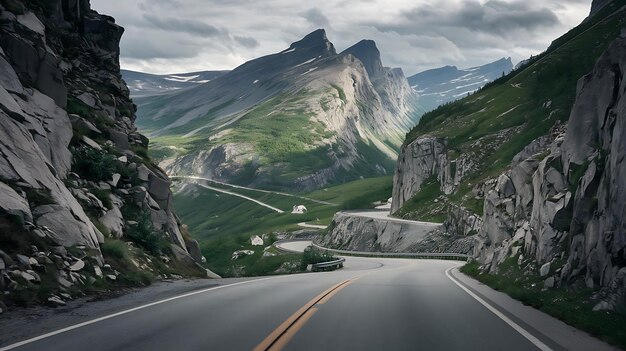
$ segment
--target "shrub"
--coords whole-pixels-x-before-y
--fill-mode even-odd
[[[309,264],[313,264],[325,262],[332,261],[336,259],[331,253],[327,251],[323,251],[313,246],[309,246],[304,251],[301,263],[301,269],[305,269]]]
[[[50,191],[47,189],[38,189],[30,188],[25,190],[28,201],[36,206],[39,206],[53,204],[56,202],[51,195]]]
[[[163,232],[156,231],[154,228],[149,215],[147,212],[138,212],[135,218],[137,224],[130,226],[127,230],[126,234],[128,238],[147,251],[155,255],[169,252],[168,251],[169,243]]]
[[[104,243],[100,245],[101,251],[103,255],[107,258],[114,258],[118,260],[126,259],[129,255],[128,248],[126,243],[120,240],[114,239],[110,239],[106,238]]]
[[[94,190],[90,190],[93,195],[100,200],[105,207],[109,210],[113,209],[113,204],[110,197],[111,192],[110,190],[102,189],[92,189]]]
[[[98,150],[88,147],[82,147],[74,150],[72,170],[82,176],[94,181],[105,181],[110,180],[113,174],[116,169],[117,163],[114,157],[100,150]]]

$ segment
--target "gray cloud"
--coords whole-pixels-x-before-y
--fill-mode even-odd
[[[291,0],[267,0],[261,1],[235,0],[91,0],[93,8],[116,18],[117,23],[126,28],[121,44],[121,63],[124,68],[160,73],[223,69],[231,69],[253,58],[281,51],[313,30],[326,27],[328,37],[340,51],[363,39],[375,40],[380,49],[385,65],[402,67],[407,74],[449,64],[467,68],[510,56],[517,61],[541,52],[555,39],[579,23],[589,11],[591,0],[439,0],[435,2],[431,0],[326,0],[321,8]]]
[[[237,36],[237,35],[232,38],[236,41],[236,42],[243,46],[247,48],[254,48],[260,46],[259,42],[255,39],[251,37],[241,36]]]
[[[552,10],[544,7],[538,8],[526,2],[507,2],[496,0],[492,0],[482,4],[475,1],[468,1],[455,8],[448,8],[440,6],[424,5],[413,9],[403,14],[404,21],[399,24],[373,25],[384,30],[393,30],[403,33],[416,33],[416,30],[431,32],[436,32],[446,28],[455,28],[495,35],[506,37],[513,35],[520,30],[533,31],[548,27],[558,26],[560,23],[558,18]]]
[[[182,32],[202,36],[215,36],[222,35],[223,31],[213,26],[200,21],[188,19],[181,19],[165,17],[160,17],[150,14],[144,14],[142,17],[149,25],[155,28],[164,30]]]
[[[315,26],[321,27],[325,27],[329,25],[330,23],[327,17],[317,8],[313,8],[306,11],[301,14],[303,18],[305,18],[307,21]]]

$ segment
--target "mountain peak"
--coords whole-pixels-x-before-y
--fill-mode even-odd
[[[300,49],[315,50],[319,50],[321,54],[325,56],[330,55],[335,55],[336,51],[333,44],[328,40],[326,33],[324,29],[318,29],[308,34],[300,40],[293,43],[290,46],[287,50],[282,52],[285,53]]]
[[[342,52],[342,54],[351,54],[360,60],[364,65],[366,70],[371,77],[378,76],[383,71],[383,67],[379,49],[377,47],[375,41],[371,40],[361,40],[361,41],[347,49]]]

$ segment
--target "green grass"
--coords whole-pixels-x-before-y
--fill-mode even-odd
[[[303,222],[311,224],[328,225],[336,212],[342,209],[371,207],[374,201],[386,201],[391,195],[392,178],[388,176],[379,178],[365,179],[331,187],[302,195],[310,198],[338,204],[338,206],[325,205],[306,200],[283,195],[265,193],[243,189],[238,189],[214,183],[209,185],[250,197],[287,211],[281,214],[246,200],[193,185],[193,192],[182,191],[174,193],[174,207],[182,222],[188,225],[193,237],[199,240],[203,253],[207,258],[207,267],[223,276],[259,275],[272,274],[283,262],[296,262],[300,257],[281,255],[277,257],[261,257],[263,252],[258,252],[251,256],[232,261],[231,256],[235,250],[254,249],[259,251],[259,247],[251,247],[249,239],[253,235],[262,235],[279,231],[293,231],[303,229],[296,224]],[[305,205],[309,211],[301,216],[290,214],[293,205]]]
[[[410,219],[427,221],[440,223],[444,221],[447,216],[442,210],[443,208],[441,203],[435,201],[439,196],[443,194],[440,190],[439,184],[436,178],[433,177],[423,182],[421,191],[407,202],[403,207],[394,213],[394,216],[406,219]]]
[[[447,138],[448,142],[447,149],[470,155],[477,169],[466,176],[456,194],[448,198],[454,203],[475,209],[481,208],[472,199],[471,190],[474,185],[505,171],[514,156],[533,140],[547,133],[556,122],[563,122],[567,120],[575,98],[577,81],[591,70],[597,60],[626,23],[625,10],[617,10],[626,4],[626,0],[618,0],[608,5],[596,16],[558,39],[545,53],[533,59],[531,64],[489,84],[475,94],[461,100],[444,105],[424,115],[417,126],[407,134],[405,145],[426,134]],[[428,203],[423,201],[411,201],[405,205],[405,212],[429,212]],[[548,101],[553,102],[549,109],[542,106]],[[481,145],[474,143],[482,138]],[[425,193],[421,198],[428,198]],[[423,190],[431,192],[431,188]],[[508,130],[506,134],[498,135]]]
[[[347,206],[356,199],[362,198],[358,201],[362,203],[367,196],[366,202],[371,203],[377,201],[386,201],[391,195],[392,182],[393,182],[392,176],[382,176],[384,177],[369,178],[358,180],[322,189],[306,194],[306,196],[317,200],[327,201],[333,203],[342,204],[342,207]],[[371,206],[363,204],[362,208],[367,208]]]
[[[336,91],[338,95],[339,98],[345,103],[347,100],[344,90],[340,87],[338,86],[333,84],[332,86]]]
[[[518,266],[516,257],[507,259],[500,267],[500,273],[496,275],[480,272],[478,262],[469,263],[461,268],[462,272],[497,290],[505,293],[525,304],[541,310],[575,327],[586,331],[595,336],[621,348],[626,349],[626,313],[622,310],[612,312],[604,311],[592,311],[595,304],[592,300],[593,290],[589,289],[567,290],[563,288],[543,289],[543,281],[536,275],[525,275]]]
[[[264,246],[252,246],[250,243],[250,237],[246,235],[234,235],[232,236],[220,237],[208,242],[202,242],[201,247],[203,254],[207,257],[207,261],[206,265],[214,272],[223,277],[250,276],[258,276],[282,273],[294,273],[301,272],[300,265],[302,258],[302,254],[291,254],[263,257]],[[232,253],[238,250],[253,250],[254,254],[242,257],[236,260],[232,260]],[[290,265],[290,268],[283,272],[275,272],[285,263]],[[270,245],[274,242],[271,239],[265,246]]]

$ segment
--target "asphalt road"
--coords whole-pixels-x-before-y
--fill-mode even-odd
[[[351,350],[533,350],[550,348],[531,333],[526,335],[481,303],[450,277],[450,270],[458,267],[459,263],[448,261],[362,258],[348,257],[344,269],[332,272],[262,278],[209,288],[109,316],[58,332],[13,348],[5,347],[0,350],[87,350],[91,351],[114,350]]]

